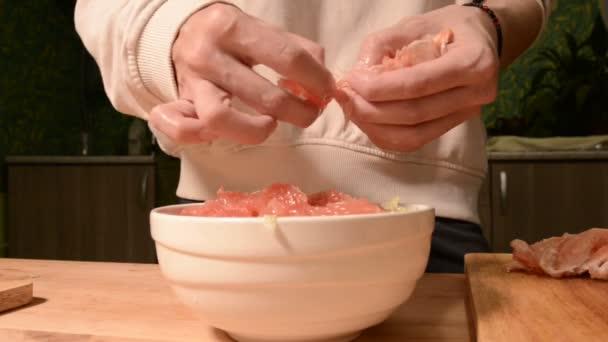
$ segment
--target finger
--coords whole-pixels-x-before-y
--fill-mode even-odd
[[[259,113],[271,116],[281,121],[287,122],[300,127],[306,127],[313,123],[319,114],[319,108],[315,105],[299,99],[278,87],[240,62],[228,55],[224,55],[219,64],[222,66],[208,71],[208,77],[222,88],[233,94]]]
[[[452,48],[444,56],[410,67],[397,69],[380,73],[372,71],[359,69],[353,71],[345,77],[346,82],[359,94],[369,101],[381,101],[404,100],[427,96],[453,88],[466,86],[476,81],[473,65],[474,61],[466,60],[469,56],[458,49]]]
[[[406,125],[415,125],[424,122],[434,120],[449,114],[457,108],[470,107],[474,105],[481,105],[492,101],[496,94],[496,89],[491,87],[487,89],[479,90],[472,87],[458,87],[437,94],[409,100],[377,102],[371,102],[367,101],[359,95],[347,88],[343,90],[346,93],[351,104],[348,108],[350,117],[357,119],[358,121],[375,124]]]
[[[213,140],[218,137],[206,129],[201,121],[197,117],[194,105],[190,102],[185,100],[178,100],[154,107],[150,113],[149,118],[150,123],[155,128],[176,142],[182,144],[192,144],[208,142]]]
[[[334,79],[330,72],[304,47],[284,32],[255,20],[246,20],[233,37],[232,42],[226,42],[225,49],[245,60],[252,60],[259,64],[263,64],[281,74],[287,78],[298,82],[319,98],[330,98],[334,90]]]
[[[335,82],[333,82],[332,90],[331,92],[332,96],[321,98],[315,95],[311,90],[307,89],[298,82],[283,78],[280,79],[278,84],[282,89],[286,90],[291,94],[299,98],[317,105],[321,109],[325,108],[334,96],[336,91]],[[288,32],[284,32],[290,37],[308,51],[320,64],[324,65],[325,61],[324,49],[316,43],[298,35]]]
[[[411,126],[399,125],[372,124],[358,121],[354,118],[351,120],[361,128],[375,145],[382,149],[403,152],[411,152],[438,138],[456,126],[469,119],[479,115],[481,111],[481,107],[473,107],[461,110],[431,121],[424,122],[420,124]]]
[[[286,35],[295,42],[299,44],[311,54],[313,58],[321,64],[325,64],[325,52],[324,48],[317,43],[302,36],[293,33],[288,31],[282,31],[282,33]],[[252,19],[257,22],[258,25],[265,26],[272,26],[256,17],[248,17]],[[275,28],[276,31],[281,29]]]
[[[396,25],[369,35],[364,41],[361,47],[359,55],[359,60],[361,64],[368,66],[380,64],[385,56],[392,57],[396,51],[416,40],[422,38],[428,34],[436,31],[428,22],[417,17],[408,17]]]
[[[299,35],[289,32],[285,32],[286,35],[299,44],[310,53],[313,58],[320,64],[325,65],[325,49],[315,42],[308,39]]]
[[[231,102],[230,95],[210,82],[205,80],[199,80],[192,86],[195,92],[195,96],[192,100],[198,117],[204,127],[217,136],[243,144],[257,144],[262,142],[273,132],[276,127],[276,122],[272,117],[265,115],[251,115],[238,110],[231,106]]]

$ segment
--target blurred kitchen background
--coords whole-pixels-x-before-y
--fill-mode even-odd
[[[179,166],[176,160],[165,155],[156,146],[144,122],[116,112],[105,96],[97,66],[81,44],[72,24],[73,0],[0,0],[0,205],[0,256],[52,259],[155,262],[154,249],[149,235],[148,214],[152,207],[174,203]],[[602,0],[558,0],[549,24],[536,45],[513,65],[501,73],[499,99],[484,109],[483,118],[488,130],[489,176],[480,197],[480,210],[484,232],[496,252],[509,252],[508,242],[515,237],[530,241],[567,232],[576,232],[595,226],[608,227],[608,62],[607,7],[602,21]]]

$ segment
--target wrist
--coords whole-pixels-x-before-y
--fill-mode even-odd
[[[155,98],[163,102],[171,101],[177,98],[178,90],[172,57],[173,45],[183,25],[192,15],[210,4],[199,0],[181,0],[179,1],[167,1],[160,5],[150,17],[140,35],[137,45],[137,49],[129,57],[135,66],[129,69],[137,73],[143,87]]]
[[[505,67],[522,54],[533,43],[540,32],[543,20],[543,12],[538,4],[538,0],[485,0],[484,4],[494,12],[500,23],[503,36],[503,45],[501,61],[501,66]]]
[[[239,10],[239,8],[233,4],[228,2],[222,1],[212,1],[205,6],[199,9],[195,12],[190,15],[183,23],[179,29],[178,34],[176,37],[176,42],[182,36],[192,30],[196,31],[201,21],[200,17],[202,16],[207,17],[202,21],[208,21],[216,19],[220,21],[224,20],[223,16],[227,11],[234,10]],[[215,13],[208,13],[213,12]]]
[[[205,6],[192,13],[182,24],[179,28],[171,47],[171,61],[177,84],[179,94],[182,95],[184,84],[192,73],[192,67],[200,63],[201,56],[209,57],[205,50],[215,45],[218,40],[219,35],[218,31],[225,27],[226,23],[235,21],[237,16],[241,13],[239,8],[229,2],[221,1],[211,1]]]
[[[464,3],[463,6],[471,8],[476,14],[478,21],[491,38],[492,41],[499,59],[502,57],[503,43],[502,21],[497,12],[487,6],[484,0],[474,0],[469,2]]]

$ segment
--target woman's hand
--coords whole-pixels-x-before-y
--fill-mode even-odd
[[[479,114],[483,105],[493,101],[496,97],[499,60],[496,50],[496,34],[495,29],[486,14],[476,8],[452,5],[418,16],[405,18],[393,26],[369,36],[362,46],[359,65],[343,78],[338,99],[346,115],[366,133],[372,142],[382,149],[407,152],[415,150],[438,137],[459,124]],[[447,45],[444,53],[439,57],[408,67],[384,70],[372,66],[381,64],[384,56],[392,56],[403,47],[428,35],[435,35],[446,28],[453,32],[453,42]],[[417,53],[415,48],[411,53]]]
[[[319,45],[304,38],[271,26],[251,16],[232,6],[224,4],[214,4],[192,15],[182,27],[173,46],[173,59],[179,90],[180,100],[160,105],[153,109],[150,115],[150,123],[178,143],[196,143],[207,142],[220,137],[246,144],[256,144],[264,141],[275,129],[277,119],[303,128],[312,124],[320,112],[319,106],[302,100],[264,78],[252,70],[253,65],[263,64],[302,86],[316,97],[322,99],[332,97],[335,91],[335,82],[331,74],[323,65],[324,51]],[[231,105],[234,96],[261,115],[251,115],[240,111]]]

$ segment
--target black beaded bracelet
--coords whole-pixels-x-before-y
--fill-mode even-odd
[[[470,3],[463,4],[463,6],[477,7],[486,13],[491,19],[493,23],[496,30],[497,36],[497,44],[498,56],[501,58],[503,41],[502,30],[500,22],[498,18],[492,10],[487,6],[483,4],[484,0],[476,0]]]

